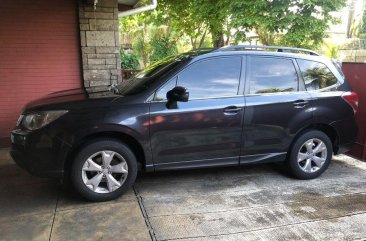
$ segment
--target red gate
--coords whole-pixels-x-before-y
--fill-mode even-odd
[[[366,63],[342,63],[342,69],[347,79],[351,85],[353,89],[359,96],[359,106],[358,111],[356,115],[356,120],[359,128],[358,137],[356,142],[352,150],[347,154],[349,155],[362,160],[366,161]]]

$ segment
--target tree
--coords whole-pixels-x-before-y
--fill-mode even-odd
[[[204,0],[197,0],[193,2],[197,5],[197,10],[198,10],[195,14],[199,20],[207,26],[212,37],[212,43],[213,47],[218,48],[216,47],[221,47],[228,44],[231,36],[230,15],[231,5],[231,1]]]
[[[160,27],[161,28],[157,28],[152,31],[152,37],[150,43],[152,54],[151,52],[150,60],[151,62],[155,62],[178,53],[176,43],[171,37],[171,33],[168,28]]]
[[[199,48],[203,47],[206,38],[210,35],[212,40],[212,47],[220,47],[228,43],[231,36],[231,30],[229,18],[230,18],[230,1],[226,0],[187,0],[183,1],[179,0],[159,0],[158,11],[160,14],[155,15],[159,19],[156,23],[170,23],[172,28],[176,29],[181,35],[188,35],[191,41],[192,48]]]
[[[355,0],[351,0],[349,7],[348,16],[347,29],[347,33],[346,31],[347,38],[352,38],[354,34],[353,27],[354,29],[354,17],[355,5],[356,1]]]
[[[143,26],[153,25],[154,26],[166,26],[170,31],[168,42],[178,42],[182,37],[187,36],[193,49],[204,47],[208,39],[211,39],[210,47],[219,47],[230,44],[233,40],[235,43],[247,40],[247,33],[252,32],[256,33],[261,43],[267,45],[282,45],[317,49],[321,44],[326,35],[326,31],[329,24],[337,21],[330,13],[336,11],[346,4],[344,0],[219,0],[159,0],[158,8],[154,11],[148,12],[141,15],[144,19]]]
[[[330,13],[336,11],[345,5],[345,1],[341,0],[256,0],[249,1],[242,0],[233,0],[231,4],[232,25],[241,31],[241,39],[245,38],[246,31],[255,31],[263,44],[278,44],[296,47],[318,48],[326,36],[325,32],[328,28],[329,24],[338,21]]]
[[[151,13],[152,19],[155,25],[166,25],[170,27],[168,28],[174,29],[177,33],[176,37],[179,38],[184,35],[188,36],[193,49],[202,47],[208,31],[208,27],[202,20],[202,14],[196,14],[200,12],[200,7],[195,0],[187,0],[183,1],[179,0],[161,0],[156,11]]]
[[[366,2],[364,2],[363,13],[361,21],[361,24],[359,32],[360,38],[365,39],[366,37]]]
[[[159,17],[163,17],[164,21],[171,21],[175,27],[194,39],[198,37],[205,38],[209,33],[212,37],[212,47],[220,47],[229,43],[230,38],[235,38],[236,42],[246,40],[246,33],[253,30],[258,36],[262,44],[280,44],[297,47],[317,48],[322,42],[329,24],[337,20],[330,14],[345,5],[345,1],[341,0],[229,0],[187,0],[183,1],[179,0],[160,0],[159,3],[164,14]],[[196,42],[192,41],[193,48],[197,46]]]
[[[143,67],[147,66],[153,62],[175,54],[177,53],[176,42],[173,38],[174,34],[170,26],[162,25],[157,25],[153,24],[156,18],[149,14],[140,14],[120,19],[120,25],[121,37],[131,41],[128,43],[132,44],[133,53],[137,55]]]
[[[137,56],[133,53],[129,53],[123,50],[121,50],[120,53],[121,61],[121,65],[122,69],[139,69],[139,62]]]

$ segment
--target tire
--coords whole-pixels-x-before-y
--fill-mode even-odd
[[[316,130],[311,130],[301,134],[294,142],[290,151],[287,162],[290,173],[296,178],[304,180],[309,179],[313,179],[320,176],[328,167],[332,158],[333,149],[331,140],[326,134],[320,131]]]
[[[123,194],[134,184],[137,173],[137,162],[135,156],[128,146],[116,140],[110,139],[97,139],[87,144],[76,156],[72,164],[70,176],[72,184],[77,192],[83,197],[88,200],[98,202],[113,200],[119,197]]]

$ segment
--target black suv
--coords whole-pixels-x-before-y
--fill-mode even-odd
[[[111,200],[121,195],[134,183],[138,169],[152,171],[220,166],[236,166],[250,163],[271,162],[285,162],[293,176],[302,179],[310,179],[320,176],[327,168],[333,155],[345,152],[354,142],[357,132],[354,116],[358,106],[358,95],[351,91],[337,63],[310,50],[268,46],[230,46],[214,50],[197,50],[166,59],[149,67],[129,81],[98,92],[87,92],[83,90],[71,90],[54,93],[30,103],[25,107],[11,136],[12,144],[11,155],[16,162],[34,175],[46,177],[70,178],[77,191],[85,198],[95,201]]]

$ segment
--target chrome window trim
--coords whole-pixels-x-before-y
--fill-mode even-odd
[[[198,100],[206,100],[217,99],[230,98],[243,97],[244,99],[244,95],[234,95],[232,96],[227,96],[213,97],[199,98],[189,99],[188,102]],[[158,103],[167,102],[167,100],[157,101],[153,100],[148,103]]]
[[[280,95],[289,94],[293,95],[294,94],[309,93],[309,91],[303,90],[305,91],[300,91],[288,92],[290,91],[285,92],[281,92],[269,93],[253,94],[249,94],[245,95],[245,97],[258,96],[265,96]]]

